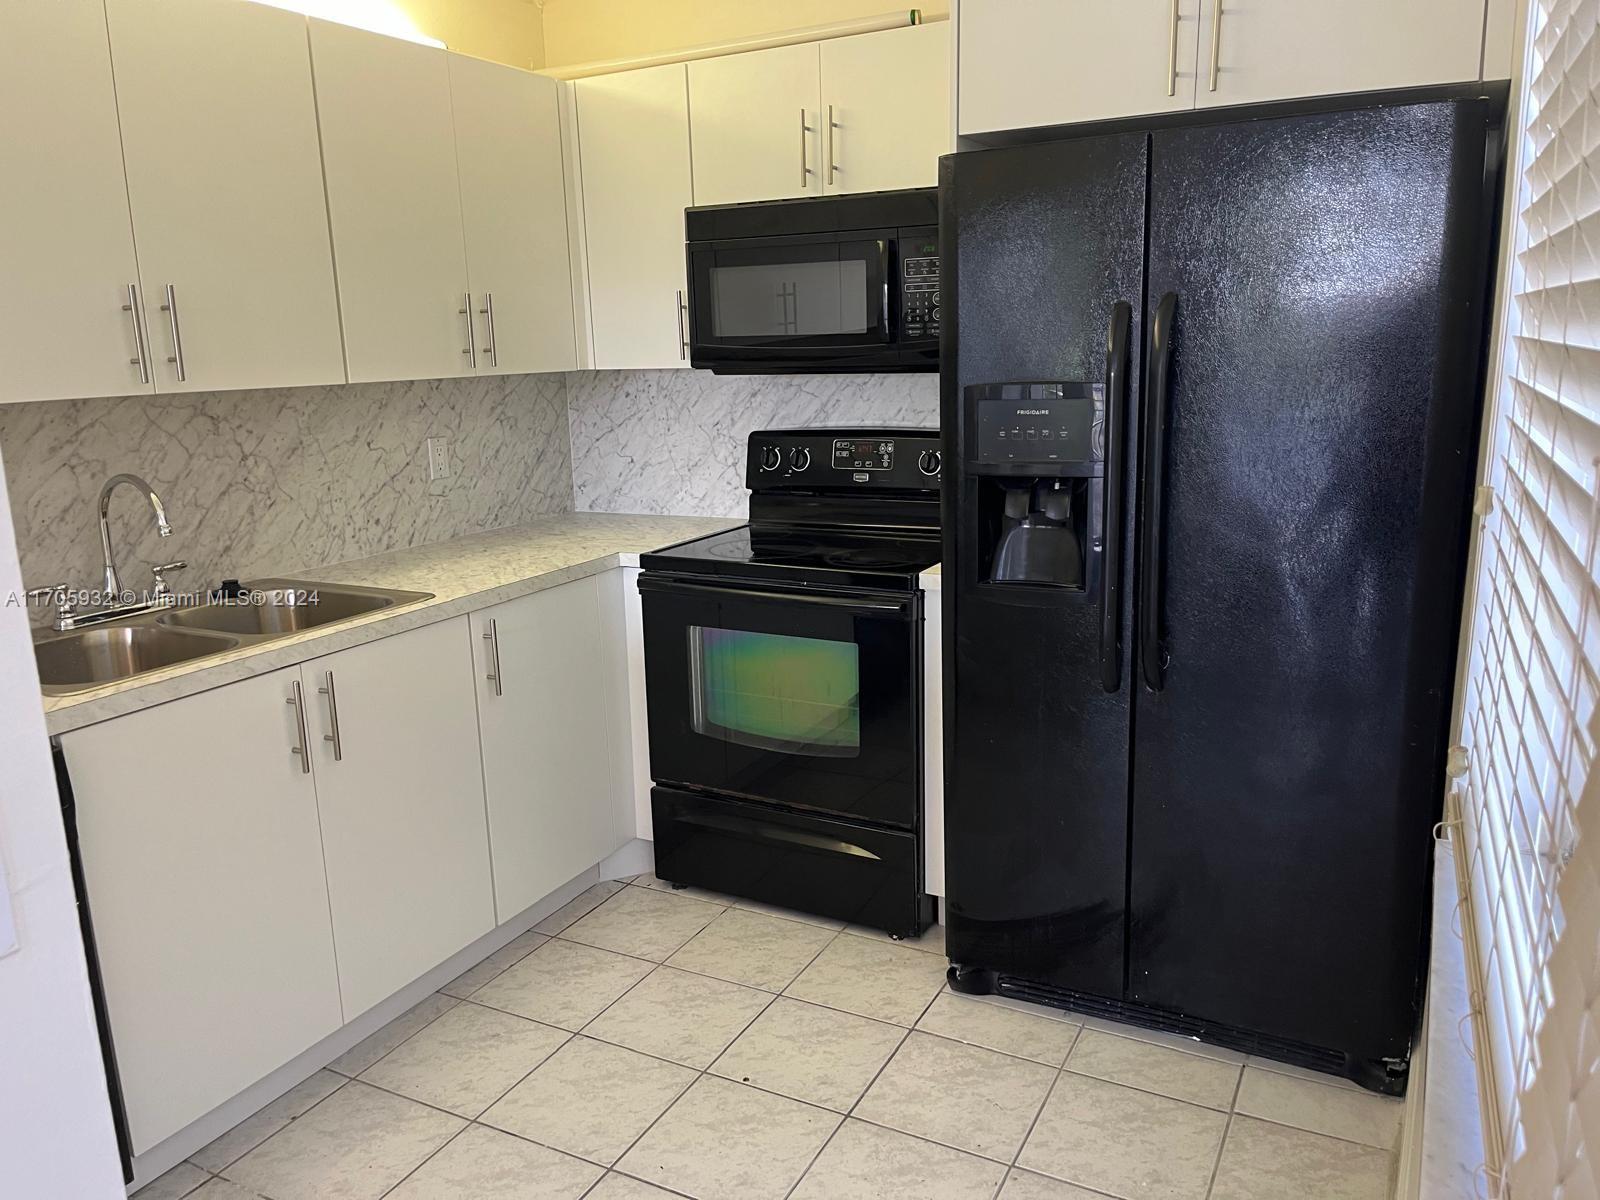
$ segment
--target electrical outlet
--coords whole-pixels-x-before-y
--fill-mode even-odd
[[[441,437],[432,437],[427,439],[426,444],[428,463],[428,478],[430,482],[447,479],[451,473],[448,439]]]

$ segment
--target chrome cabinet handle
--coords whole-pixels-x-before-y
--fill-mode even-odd
[[[477,366],[477,356],[475,334],[475,328],[472,312],[472,296],[470,291],[465,293],[464,306],[458,310],[459,314],[466,317],[466,325],[468,340],[467,346],[462,350],[462,354],[468,356],[470,367],[475,370]]]
[[[482,637],[487,642],[491,671],[485,676],[486,680],[494,685],[494,694],[498,697],[503,695],[503,690],[497,632],[497,622],[491,618],[487,623],[487,628]]]
[[[308,736],[302,685],[298,679],[291,682],[292,696],[285,701],[296,710],[296,719],[298,744],[289,749],[292,754],[300,757],[302,774],[310,774],[312,770],[308,744]]]
[[[135,342],[135,356],[130,359],[130,364],[138,367],[141,384],[148,385],[150,381],[148,361],[148,353],[139,303],[137,284],[131,282],[127,287],[127,302],[122,306],[122,310],[129,313]]]
[[[493,302],[492,293],[485,292],[485,307],[479,310],[479,314],[485,316],[486,342],[485,350],[488,355],[491,366],[498,367],[497,350],[497,336],[495,328]]]
[[[809,177],[813,173],[808,163],[808,135],[811,129],[807,122],[806,109],[802,106],[800,110],[800,160],[801,164],[800,185],[802,192],[809,188]]]
[[[835,131],[840,128],[834,117],[834,105],[829,104],[827,108],[827,123],[828,127],[827,150],[827,185],[831,187],[834,183],[836,174],[840,169],[836,160],[836,138]]]
[[[332,744],[334,761],[342,761],[342,744],[333,671],[329,670],[326,674],[326,686],[318,688],[319,694],[328,696],[328,704],[331,732],[323,736],[324,741]]]
[[[676,294],[680,360],[687,360],[689,348],[686,321],[686,303],[684,290],[679,289]]]
[[[1209,91],[1214,92],[1218,91],[1221,23],[1223,12],[1222,0],[1215,0],[1215,8],[1213,14],[1211,52],[1209,78]]]
[[[175,366],[177,379],[181,382],[186,380],[185,360],[181,336],[181,327],[174,285],[169,283],[164,288],[165,300],[160,309],[168,314],[169,329],[173,347],[173,354],[167,357],[167,361]]]
[[[1180,0],[1172,0],[1170,16],[1168,74],[1166,94],[1170,97],[1175,96],[1177,75],[1178,36],[1180,15]]]

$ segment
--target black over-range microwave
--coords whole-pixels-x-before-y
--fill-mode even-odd
[[[939,260],[936,188],[921,189],[690,208],[686,210],[690,358],[693,366],[729,374],[938,370]]]

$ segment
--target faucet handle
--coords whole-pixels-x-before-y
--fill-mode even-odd
[[[176,560],[171,562],[151,567],[155,582],[155,596],[166,596],[171,594],[170,586],[164,577],[165,573],[186,569],[189,564],[183,560]]]
[[[56,605],[56,618],[53,626],[59,631],[64,631],[70,628],[76,615],[70,584],[60,583],[46,587],[31,589],[25,595],[30,602],[43,602],[53,600]]]

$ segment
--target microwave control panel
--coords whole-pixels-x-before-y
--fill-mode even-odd
[[[940,326],[940,264],[937,238],[931,235],[915,236],[902,236],[901,299],[902,336],[906,339],[938,338]]]

